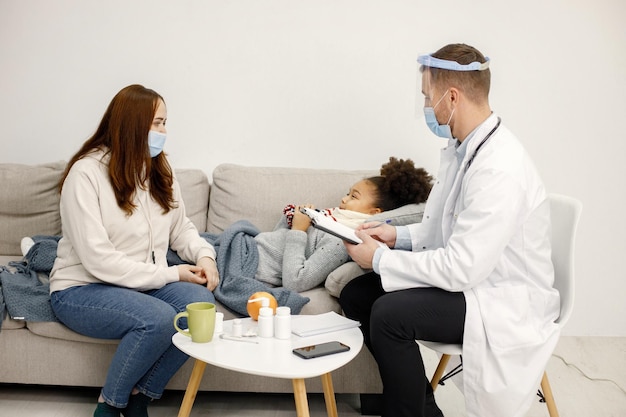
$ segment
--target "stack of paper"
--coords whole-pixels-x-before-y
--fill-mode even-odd
[[[292,316],[292,333],[301,337],[306,337],[324,333],[348,329],[360,326],[360,322],[350,319],[331,311],[331,312],[315,315]]]

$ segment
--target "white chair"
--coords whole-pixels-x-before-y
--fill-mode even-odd
[[[561,328],[565,325],[572,313],[574,300],[574,254],[576,231],[582,208],[581,202],[573,198],[557,194],[549,194],[551,212],[552,232],[551,240],[552,248],[552,261],[554,266],[555,276],[554,287],[558,289],[560,294],[560,315],[556,322]],[[462,355],[462,345],[440,343],[425,341],[419,341],[419,343],[443,355],[442,356],[431,380],[431,385],[434,391],[442,379],[449,360],[451,355]],[[550,417],[555,417],[559,416],[546,372],[544,371],[541,384],[540,396],[547,406]],[[461,371],[455,369],[451,373],[455,374]]]

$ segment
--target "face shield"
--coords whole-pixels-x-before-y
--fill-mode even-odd
[[[485,57],[487,62],[481,63],[476,61],[468,64],[460,64],[455,61],[445,60],[433,57],[430,55],[421,55],[417,57],[417,62],[426,67],[436,68],[454,71],[480,71],[485,70],[489,68],[489,58]]]
[[[489,68],[490,61],[488,57],[485,57],[486,60],[483,64],[477,61],[466,64],[461,64],[455,61],[441,59],[433,57],[430,54],[418,55],[417,61],[420,65],[418,68],[417,81],[416,85],[418,90],[416,96],[416,116],[423,117],[423,107],[433,107],[439,98],[435,97],[431,97],[432,92],[431,81],[431,71],[428,69],[440,69],[452,71],[482,71]]]

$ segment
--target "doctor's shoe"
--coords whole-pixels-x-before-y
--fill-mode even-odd
[[[426,395],[425,403],[424,408],[424,415],[427,417],[444,417],[442,412],[437,405],[435,401],[434,395],[435,394],[431,392]]]
[[[148,405],[152,400],[151,398],[141,393],[130,395],[128,403],[126,408],[121,411],[124,417],[148,417],[147,409]]]
[[[98,402],[97,407],[94,413],[93,417],[120,417],[120,409],[103,402]]]

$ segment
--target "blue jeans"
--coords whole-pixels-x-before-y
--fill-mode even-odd
[[[173,326],[174,316],[179,312],[184,311],[187,304],[195,302],[215,302],[214,296],[207,288],[200,285],[184,282],[173,282],[159,289],[142,292],[115,286],[100,284],[93,284],[73,287],[52,293],[51,298],[52,307],[59,320],[69,328],[81,334],[92,337],[106,339],[121,339],[108,370],[106,381],[101,393],[107,404],[120,408],[126,407],[131,391],[135,388],[150,398],[156,399],[160,398],[168,381],[187,360],[188,356],[175,347],[170,339],[176,331]],[[182,328],[186,327],[186,323],[181,322]]]

